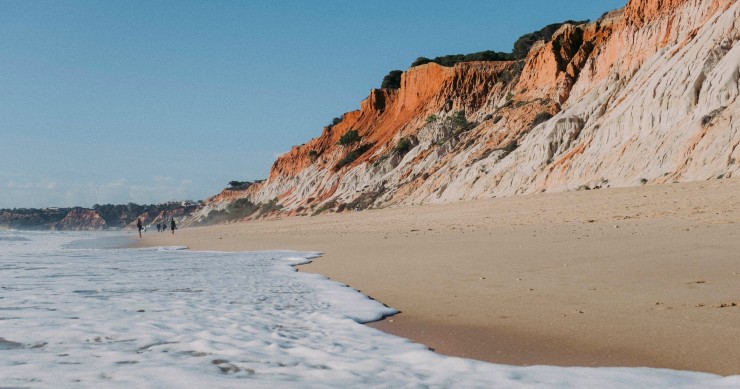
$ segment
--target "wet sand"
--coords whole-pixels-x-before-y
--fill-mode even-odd
[[[299,270],[327,275],[402,312],[370,326],[420,342],[441,353],[505,364],[580,366],[643,366],[710,372],[725,375],[740,375],[740,182],[739,178],[689,183],[521,196],[446,204],[266,220],[178,230],[176,234],[147,232],[139,245],[184,245],[196,250],[220,250],[229,251],[285,249],[324,252],[323,256]]]

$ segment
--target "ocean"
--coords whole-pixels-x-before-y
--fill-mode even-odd
[[[183,246],[142,249],[121,248],[128,238],[122,233],[67,233],[0,231],[0,388],[204,388],[367,388],[571,388],[740,387],[740,376],[725,378],[710,374],[646,368],[514,367],[439,355],[420,345],[360,324],[397,312],[350,288],[319,275],[297,272],[293,266],[317,258],[318,253],[283,251],[233,253],[187,251]]]

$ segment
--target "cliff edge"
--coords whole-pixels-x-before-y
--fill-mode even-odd
[[[488,62],[465,62],[446,67],[430,63],[408,69],[401,76],[399,89],[373,89],[358,110],[346,113],[338,123],[324,128],[321,135],[277,158],[267,180],[243,190],[226,190],[206,201],[191,222],[207,222],[212,212],[229,215],[227,221],[273,214],[308,215],[324,211],[445,202],[548,191],[562,191],[724,178],[737,174],[740,164],[738,121],[740,85],[740,2],[725,0],[630,0],[624,9],[613,11],[591,23],[562,25],[549,40],[536,42],[524,60]]]

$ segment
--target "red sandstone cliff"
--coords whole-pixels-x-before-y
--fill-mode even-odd
[[[727,0],[630,0],[624,9],[611,12],[593,23],[562,26],[549,41],[536,43],[525,60],[512,62],[471,62],[444,67],[431,63],[406,70],[398,90],[373,90],[357,111],[346,113],[341,123],[324,128],[320,136],[276,159],[268,179],[243,191],[225,191],[209,200],[196,218],[204,218],[213,210],[227,211],[236,199],[245,198],[256,204],[279,203],[283,214],[312,214],[326,209],[361,208],[394,204],[418,204],[526,193],[730,177],[740,168],[740,131],[737,122],[740,69],[740,4]],[[352,128],[363,138],[359,146],[338,146],[339,138]],[[449,124],[461,110],[469,124],[463,131],[450,130]],[[360,155],[350,163],[344,163],[352,151]],[[409,143],[409,148],[396,148],[404,137]]]
[[[86,209],[73,209],[67,214],[63,220],[55,224],[51,229],[61,231],[89,231],[102,230],[106,228],[106,222],[97,211]]]

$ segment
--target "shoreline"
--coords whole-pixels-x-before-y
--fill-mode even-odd
[[[193,250],[250,251],[287,249],[324,252],[322,257],[298,267],[300,271],[318,273],[348,285],[402,313],[367,325],[423,344],[440,353],[501,364],[575,366],[641,366],[706,372],[724,375],[740,374],[740,296],[737,291],[740,276],[740,179],[727,179],[698,182],[576,192],[548,193],[445,204],[391,208],[348,213],[254,221],[178,230],[175,235],[148,233],[136,246],[184,245]]]

